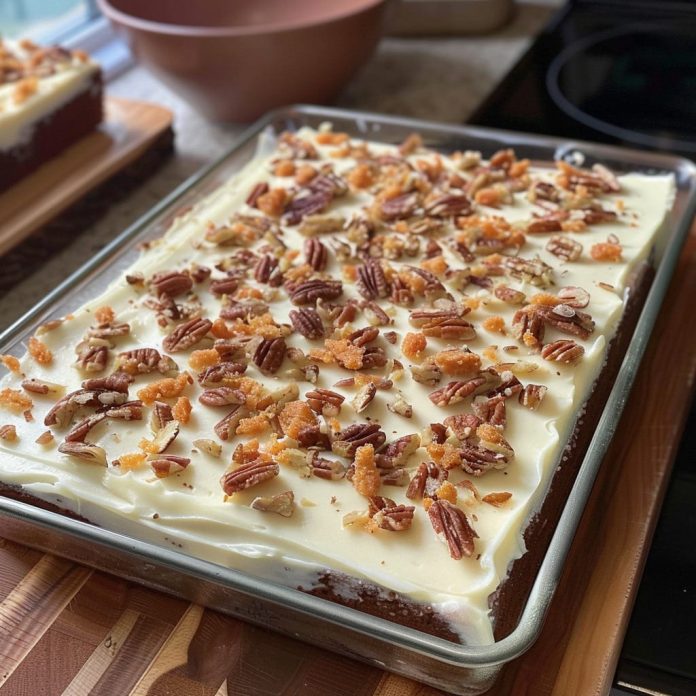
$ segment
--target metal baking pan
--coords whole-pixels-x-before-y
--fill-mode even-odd
[[[458,694],[479,694],[490,687],[504,664],[526,651],[539,634],[575,531],[606,449],[611,441],[696,209],[696,167],[689,161],[670,156],[487,129],[437,124],[417,120],[307,106],[299,106],[273,112],[254,124],[219,159],[179,187],[137,223],[124,232],[0,336],[0,353],[23,354],[23,344],[39,324],[66,314],[100,292],[137,257],[139,243],[162,235],[177,214],[195,204],[236,172],[255,155],[257,135],[268,129],[277,133],[331,120],[336,128],[357,137],[399,143],[413,130],[421,133],[427,145],[443,151],[480,149],[486,157],[499,148],[514,147],[519,156],[541,161],[581,157],[587,165],[599,160],[617,171],[673,172],[678,192],[654,254],[655,277],[606,404],[516,628],[504,638],[489,646],[462,646],[292,589],[166,548],[75,520],[22,502],[0,497],[0,534],[5,537],[183,597],[258,624]]]

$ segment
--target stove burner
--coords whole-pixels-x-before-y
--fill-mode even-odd
[[[638,22],[629,25],[592,34],[567,46],[551,61],[546,76],[546,88],[555,105],[574,120],[607,136],[640,146],[663,150],[696,152],[696,34],[673,22],[661,24]]]

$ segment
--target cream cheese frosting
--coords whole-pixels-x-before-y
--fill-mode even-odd
[[[0,423],[15,423],[19,437],[16,442],[0,441],[0,480],[66,507],[102,526],[180,549],[185,553],[293,586],[311,587],[326,569],[342,572],[436,607],[466,644],[485,644],[494,641],[488,599],[505,578],[511,563],[525,552],[523,530],[543,499],[578,416],[605,361],[608,345],[622,316],[632,272],[648,257],[675,192],[672,176],[631,174],[618,177],[621,192],[600,197],[605,210],[616,211],[617,218],[564,234],[584,246],[579,260],[564,262],[547,250],[550,234],[527,234],[519,254],[526,259],[539,258],[553,268],[553,285],[544,289],[524,278],[492,278],[530,297],[566,286],[583,288],[591,295],[586,309],[596,324],[588,338],[572,337],[585,353],[575,365],[550,361],[512,336],[513,317],[520,307],[501,301],[491,288],[470,284],[462,292],[451,288],[454,299],[466,298],[473,309],[466,317],[476,328],[476,337],[465,342],[470,350],[482,356],[483,368],[509,362],[523,384],[543,385],[549,389],[537,410],[526,409],[515,397],[507,400],[504,436],[516,453],[507,466],[474,478],[455,466],[448,475],[458,491],[456,506],[465,511],[476,534],[474,555],[455,560],[437,537],[421,502],[407,499],[405,486],[381,486],[379,494],[416,508],[412,525],[405,531],[366,530],[345,524],[345,515],[366,510],[366,500],[349,481],[300,476],[294,468],[282,465],[276,478],[226,498],[219,482],[241,437],[222,442],[222,456],[214,458],[192,443],[199,438],[215,438],[213,427],[226,411],[203,406],[196,400],[203,389],[195,382],[185,392],[193,404],[192,416],[166,454],[191,458],[186,470],[160,480],[147,465],[129,470],[95,465],[57,453],[54,442],[44,446],[34,441],[46,430],[42,417],[56,399],[33,394],[35,421],[0,412]],[[204,266],[213,269],[233,253],[233,248],[203,243],[204,229],[228,224],[233,213],[259,214],[244,201],[257,182],[268,182],[271,188],[288,185],[288,178],[273,175],[276,152],[256,157],[245,169],[175,220],[163,238],[154,243],[101,296],[75,310],[68,320],[39,337],[53,355],[52,363],[41,365],[26,354],[20,362],[23,375],[64,386],[67,393],[79,389],[86,375],[76,369],[74,347],[95,322],[95,311],[106,305],[113,309],[118,321],[130,324],[130,334],[114,339],[115,353],[145,346],[161,349],[165,331],[143,305],[145,293],[124,280],[126,275],[150,278],[159,271]],[[380,390],[365,411],[357,415],[350,403],[357,390],[333,384],[354,374],[334,364],[320,364],[317,385],[299,382],[300,397],[318,385],[346,396],[338,418],[343,428],[354,422],[379,422],[389,442],[403,435],[420,432],[467,407],[472,399],[444,408],[433,404],[427,395],[448,381],[447,374],[437,388],[415,382],[400,348],[406,333],[418,331],[409,322],[409,308],[379,300],[394,322],[380,329],[397,333],[396,344],[379,339],[387,355],[403,362],[405,369],[391,390]],[[136,450],[142,438],[151,438],[147,409],[143,421],[105,420],[87,438],[107,450],[109,462]],[[539,210],[524,191],[517,191],[499,208],[477,204],[477,214],[504,216],[509,223],[523,225]],[[294,492],[295,510],[289,518],[249,507],[256,496],[272,496],[289,490]],[[349,218],[373,200],[369,192],[354,189],[332,202],[327,214]],[[354,154],[332,158],[337,146],[316,144],[316,132],[305,130],[299,135],[314,144],[323,160],[333,164],[336,175],[347,175],[356,165]],[[272,389],[296,379],[284,375],[290,364],[273,375],[265,375],[251,362],[246,374]],[[620,261],[592,261],[589,249],[608,240],[621,245]],[[278,322],[287,323],[293,305],[281,287],[269,307]],[[465,479],[473,482],[481,498],[494,493],[512,494],[499,506],[479,501],[458,483]],[[205,315],[213,319],[220,313],[220,299],[195,287]],[[390,411],[386,406],[398,390],[413,408],[411,419]],[[305,241],[297,226],[281,225],[286,247],[301,250]],[[462,167],[462,157],[441,157],[444,168],[470,182],[473,175]],[[295,331],[286,342],[305,351],[323,346],[321,341],[308,341]],[[557,171],[542,165],[529,169],[536,181],[555,182]],[[422,446],[405,465],[411,477],[420,462],[432,459]],[[463,268],[466,264],[443,243],[442,254],[451,269]],[[407,156],[408,162],[438,161],[433,153],[420,148]],[[506,335],[482,327],[490,315],[503,318]],[[459,342],[428,338],[427,355]],[[369,143],[372,153],[399,156],[395,146]],[[0,387],[20,390],[22,375],[7,374]],[[342,264],[330,253],[326,272],[341,279]],[[361,298],[353,283],[345,281],[341,301]],[[171,354],[181,370],[187,370],[190,351]],[[133,393],[161,375],[142,375],[130,389]],[[551,327],[546,327],[546,342],[569,337]],[[393,267],[418,263],[421,258],[388,261]],[[354,330],[368,324],[362,316],[353,322]],[[62,432],[52,428],[58,442]]]
[[[61,52],[60,56],[34,68],[18,79],[1,81],[2,75],[0,70],[0,150],[8,150],[31,140],[34,125],[90,87],[94,76],[100,67],[86,55],[55,49],[47,49]],[[6,39],[0,42],[0,61],[12,59],[24,68],[37,52],[46,50],[25,42]]]

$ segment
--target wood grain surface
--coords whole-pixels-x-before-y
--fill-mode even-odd
[[[0,539],[0,696],[75,694],[171,696],[292,696],[436,696],[442,692],[197,606],[40,552]],[[693,389],[696,372],[696,325],[685,321],[696,296],[696,230],[692,230],[618,431],[593,490],[540,638],[527,654],[508,665],[489,695],[542,696],[590,696],[608,691]]]
[[[5,192],[0,197],[0,255],[6,252],[94,188],[136,159],[167,130],[171,127],[173,116],[169,110],[157,105],[110,97],[105,98],[105,120],[99,128]]]

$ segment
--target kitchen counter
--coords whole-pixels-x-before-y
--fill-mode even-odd
[[[217,694],[285,694],[392,696],[436,696],[440,692],[165,595],[0,538],[0,694],[48,693]],[[633,399],[626,410],[608,457],[612,465],[603,467],[579,529],[541,637],[527,655],[508,666],[491,694],[600,694],[608,692],[640,573],[679,436],[696,370],[696,357],[690,353],[680,320],[696,290],[696,232],[694,228],[665,306],[636,382]],[[523,3],[511,24],[491,36],[460,39],[385,39],[373,59],[348,86],[336,104],[340,106],[462,123],[515,61],[552,13],[549,5]],[[0,327],[12,322],[95,252],[230,143],[243,126],[209,124],[143,70],[136,67],[107,86],[112,95],[158,102],[174,111],[178,152],[138,190],[112,207],[91,227],[0,299]],[[670,372],[661,368],[669,360]]]

